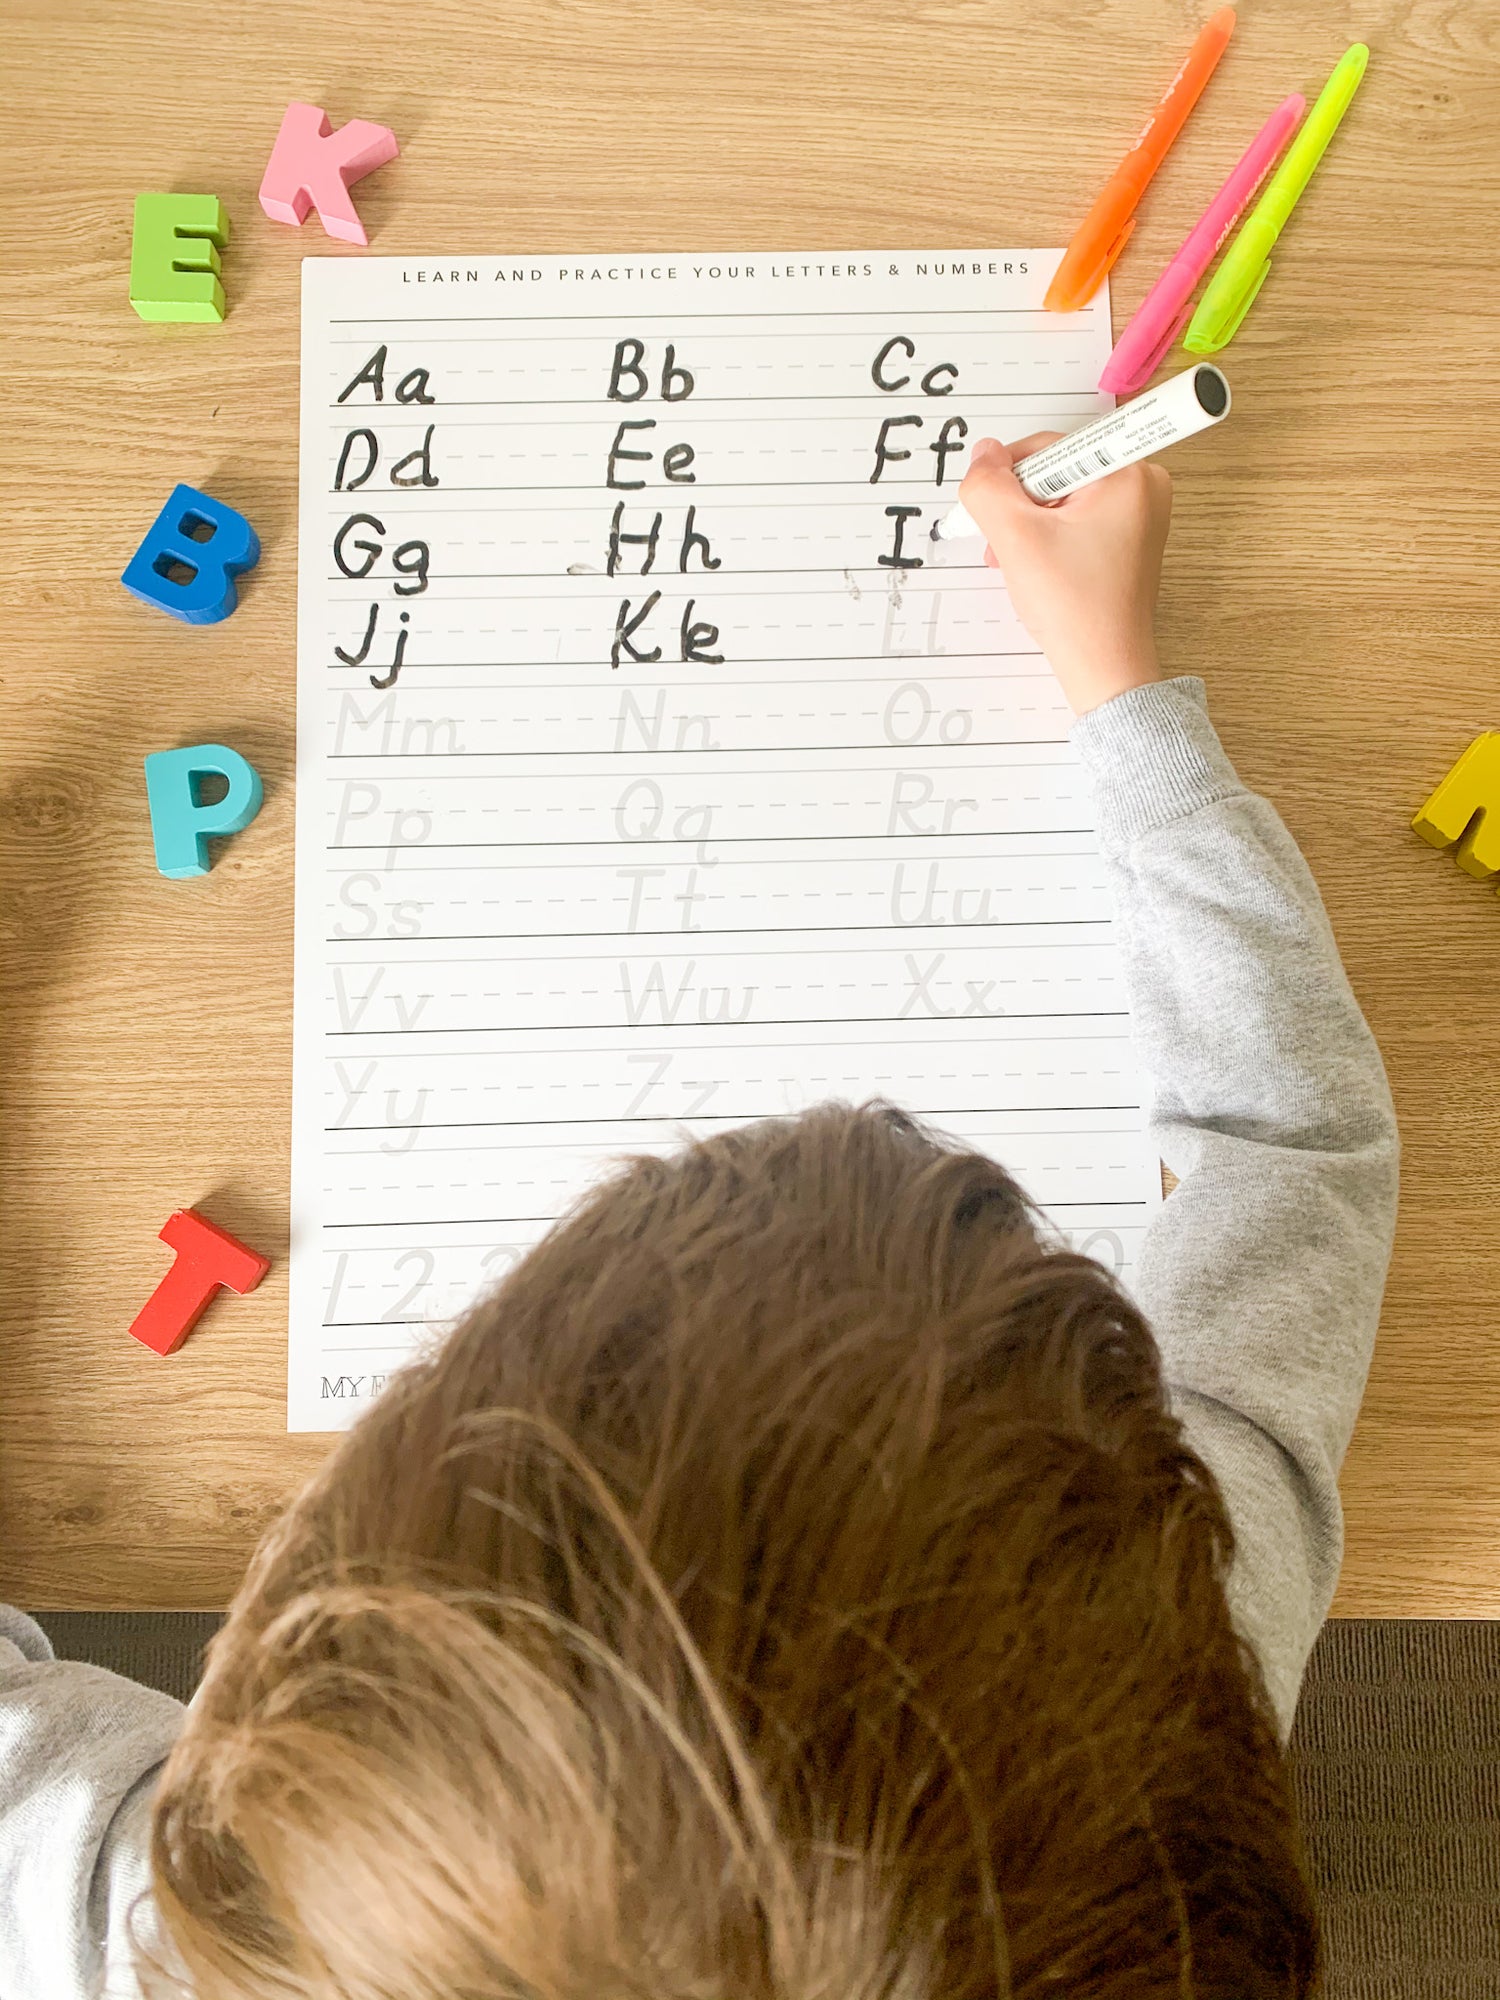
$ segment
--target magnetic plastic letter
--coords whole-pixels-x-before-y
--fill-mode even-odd
[[[176,1254],[174,1262],[130,1327],[131,1334],[161,1356],[171,1354],[183,1341],[219,1289],[225,1286],[242,1295],[256,1288],[272,1261],[258,1254],[190,1208],[173,1213],[158,1235]]]
[[[220,322],[225,315],[225,296],[220,277],[220,252],[229,238],[229,220],[221,201],[210,195],[149,193],[136,196],[130,271],[130,302],[141,319],[159,322]]]
[[[179,879],[209,873],[208,835],[233,835],[249,825],[260,809],[263,794],[260,776],[243,756],[226,746],[211,744],[148,754],[144,760],[148,800],[158,870],[168,878]],[[211,804],[200,803],[200,779],[213,773],[224,778],[228,788],[223,798]]]
[[[1483,881],[1500,871],[1500,732],[1490,731],[1473,740],[1414,818],[1412,827],[1427,843],[1440,848],[1456,845],[1454,859],[1463,871]]]
[[[369,241],[349,194],[350,185],[399,154],[398,142],[390,128],[362,119],[351,120],[334,133],[327,115],[317,107],[293,101],[285,113],[259,191],[260,204],[269,218],[299,227],[314,205],[328,235],[363,247]]]
[[[239,511],[185,484],[178,485],[122,574],[121,581],[135,596],[193,625],[217,622],[233,613],[237,603],[235,577],[258,563],[261,545],[253,528]]]

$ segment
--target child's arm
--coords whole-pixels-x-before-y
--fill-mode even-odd
[[[1222,1486],[1239,1544],[1229,1595],[1238,1627],[1256,1650],[1283,1728],[1289,1729],[1305,1659],[1330,1602],[1341,1558],[1342,1526],[1336,1479],[1364,1387],[1394,1230],[1398,1147],[1393,1108],[1379,1054],[1347,982],[1314,881],[1274,808],[1242,787],[1209,722],[1200,680],[1160,681],[1151,626],[1171,485],[1159,466],[1132,467],[1048,510],[1027,499],[1000,447],[981,454],[963,489],[967,508],[988,534],[1019,613],[1046,650],[1079,717],[1072,734],[1095,786],[1102,846],[1112,878],[1139,1050],[1154,1085],[1152,1133],[1180,1183],[1147,1233],[1134,1290],[1154,1327],[1185,1432]]]
[[[171,1698],[92,1666],[54,1660],[45,1637],[29,1618],[0,1606],[0,1994],[7,2000],[75,2000],[133,1992],[127,1926],[148,1883],[147,1841],[150,1795],[156,1772],[177,1735],[184,1710]]]

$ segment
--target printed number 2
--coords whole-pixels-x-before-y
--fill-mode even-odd
[[[414,1262],[421,1266],[421,1274],[400,1298],[381,1315],[381,1324],[399,1321],[431,1281],[436,1261],[431,1250],[415,1249],[405,1253],[397,1259],[394,1267],[397,1273]]]
[[[1106,1229],[1096,1229],[1079,1242],[1075,1242],[1073,1246],[1080,1255],[1093,1256],[1117,1275],[1123,1270],[1125,1259],[1124,1247],[1120,1238],[1114,1231]],[[1100,1254],[1094,1247],[1103,1244],[1108,1255]]]

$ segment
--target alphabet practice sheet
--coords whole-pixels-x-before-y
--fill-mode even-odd
[[[1094,388],[1111,343],[1107,292],[1068,318],[1041,311],[1055,250],[559,258],[311,259],[303,263],[295,1037],[289,1426],[337,1429],[616,1159],[829,1098],[888,1097],[1008,1164],[1078,1246],[1127,1272],[1159,1192],[1086,785],[1066,739],[1067,709],[976,542],[932,543],[977,438],[1070,428],[1110,405]]]

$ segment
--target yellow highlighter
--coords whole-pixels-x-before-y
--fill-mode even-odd
[[[1341,121],[1364,74],[1370,54],[1366,45],[1356,42],[1341,59],[1254,211],[1244,224],[1204,294],[1184,338],[1184,346],[1197,354],[1212,354],[1223,348],[1238,330],[1270,271],[1269,255]]]

